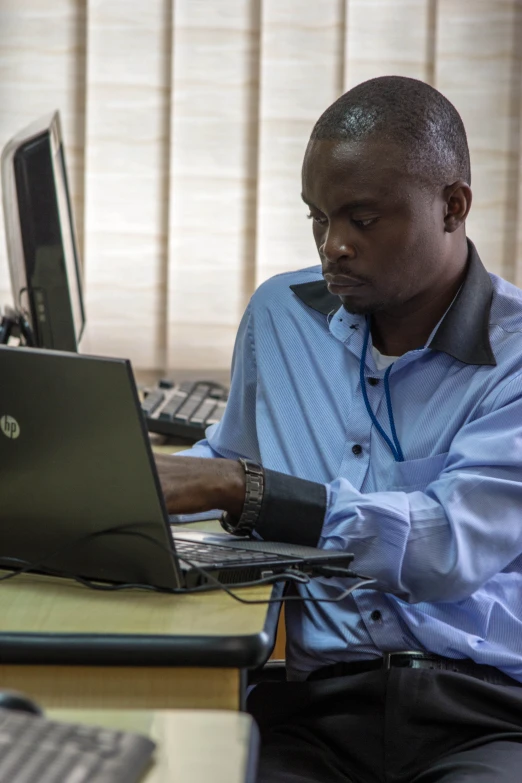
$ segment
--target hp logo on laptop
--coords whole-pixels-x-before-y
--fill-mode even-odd
[[[13,417],[5,415],[0,418],[0,428],[2,432],[5,436],[9,438],[14,439],[18,438],[20,434],[20,427],[17,421]]]

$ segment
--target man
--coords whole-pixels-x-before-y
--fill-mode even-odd
[[[273,539],[354,552],[354,569],[377,580],[372,589],[360,590],[341,603],[330,602],[346,588],[346,581],[319,579],[299,588],[300,596],[317,601],[287,603],[287,683],[258,685],[250,705],[263,730],[260,781],[443,783],[517,781],[522,767],[522,371],[522,294],[514,286],[486,272],[473,245],[466,240],[465,223],[471,204],[469,157],[464,126],[454,107],[436,90],[411,78],[383,77],[358,85],[327,109],[313,130],[303,165],[303,197],[308,209],[322,266],[277,276],[258,288],[241,323],[235,348],[230,398],[224,419],[185,457],[157,461],[170,512],[188,512],[220,507],[228,512],[227,526]],[[259,463],[265,470],[237,462],[240,457]]]

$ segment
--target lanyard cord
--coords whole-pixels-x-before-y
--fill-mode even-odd
[[[393,443],[379,423],[370,405],[367,394],[365,376],[365,366],[370,330],[370,320],[367,318],[367,324],[360,363],[360,382],[364,400],[367,411],[373,423],[378,431],[386,442],[393,454],[396,462],[404,462],[404,456],[396,432],[392,408],[389,384],[389,377],[392,365],[387,368],[384,377],[384,384],[386,401],[389,421],[393,440]]]

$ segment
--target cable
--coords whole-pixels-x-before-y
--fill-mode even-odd
[[[221,590],[238,602],[245,604],[266,604],[284,603],[296,601],[301,602],[326,603],[335,603],[339,602],[356,590],[370,583],[374,583],[378,580],[367,577],[360,578],[358,582],[348,588],[335,598],[318,598],[310,596],[284,596],[280,598],[261,600],[255,600],[245,599],[237,595],[209,573],[205,571],[192,562],[178,555],[179,559],[186,563],[192,568],[202,573]],[[294,572],[282,572],[282,574],[272,576],[279,577],[278,581],[283,580],[288,580],[289,575],[292,576]],[[254,586],[256,583],[251,582],[244,586]],[[237,584],[233,586],[236,588],[243,586]],[[258,579],[258,583],[262,581]]]
[[[216,588],[212,585],[202,585],[192,588],[181,588],[163,589],[152,585],[128,583],[117,584],[111,585],[97,582],[75,575],[63,573],[58,575],[67,577],[90,589],[110,592],[133,589],[146,590],[153,592],[163,592],[171,594],[191,594],[203,592],[215,592]],[[248,582],[235,584],[235,588],[240,588],[273,584],[279,581],[290,579],[294,581],[303,581],[294,578],[294,574],[283,572],[276,575],[271,575],[259,580],[255,580]],[[226,592],[225,586],[218,582],[220,588]],[[206,571],[205,573],[207,579],[209,576]]]
[[[89,539],[107,535],[136,535],[158,546],[186,564],[204,577],[208,583],[192,588],[161,588],[151,585],[136,583],[108,584],[87,579],[78,575],[52,569],[53,575],[69,578],[90,589],[109,592],[134,589],[185,595],[212,591],[219,589],[238,602],[245,604],[270,604],[291,602],[336,603],[341,601],[356,590],[374,583],[378,580],[356,574],[349,569],[343,569],[338,567],[320,566],[315,569],[319,575],[330,577],[334,576],[360,579],[335,598],[318,598],[310,596],[286,596],[264,600],[246,599],[239,596],[209,572],[192,561],[180,555],[173,547],[165,545],[152,536],[140,530],[132,530],[132,528],[156,524],[151,522],[137,522],[107,528],[92,532],[64,545],[37,562],[30,563],[14,557],[3,557],[2,562],[8,561],[24,564],[20,568],[0,577],[0,581],[11,579],[26,573],[38,571],[45,567],[46,561]],[[235,589],[267,585],[285,581],[303,584],[308,584],[312,578],[307,574],[297,569],[268,575],[260,579],[234,584]]]

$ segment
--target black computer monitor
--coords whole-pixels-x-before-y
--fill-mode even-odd
[[[55,112],[38,120],[20,132],[6,144],[1,156],[1,171],[3,194],[3,205],[8,257],[15,309],[32,332],[32,341],[37,347],[77,352],[85,321],[77,242],[68,184],[59,113]]]

